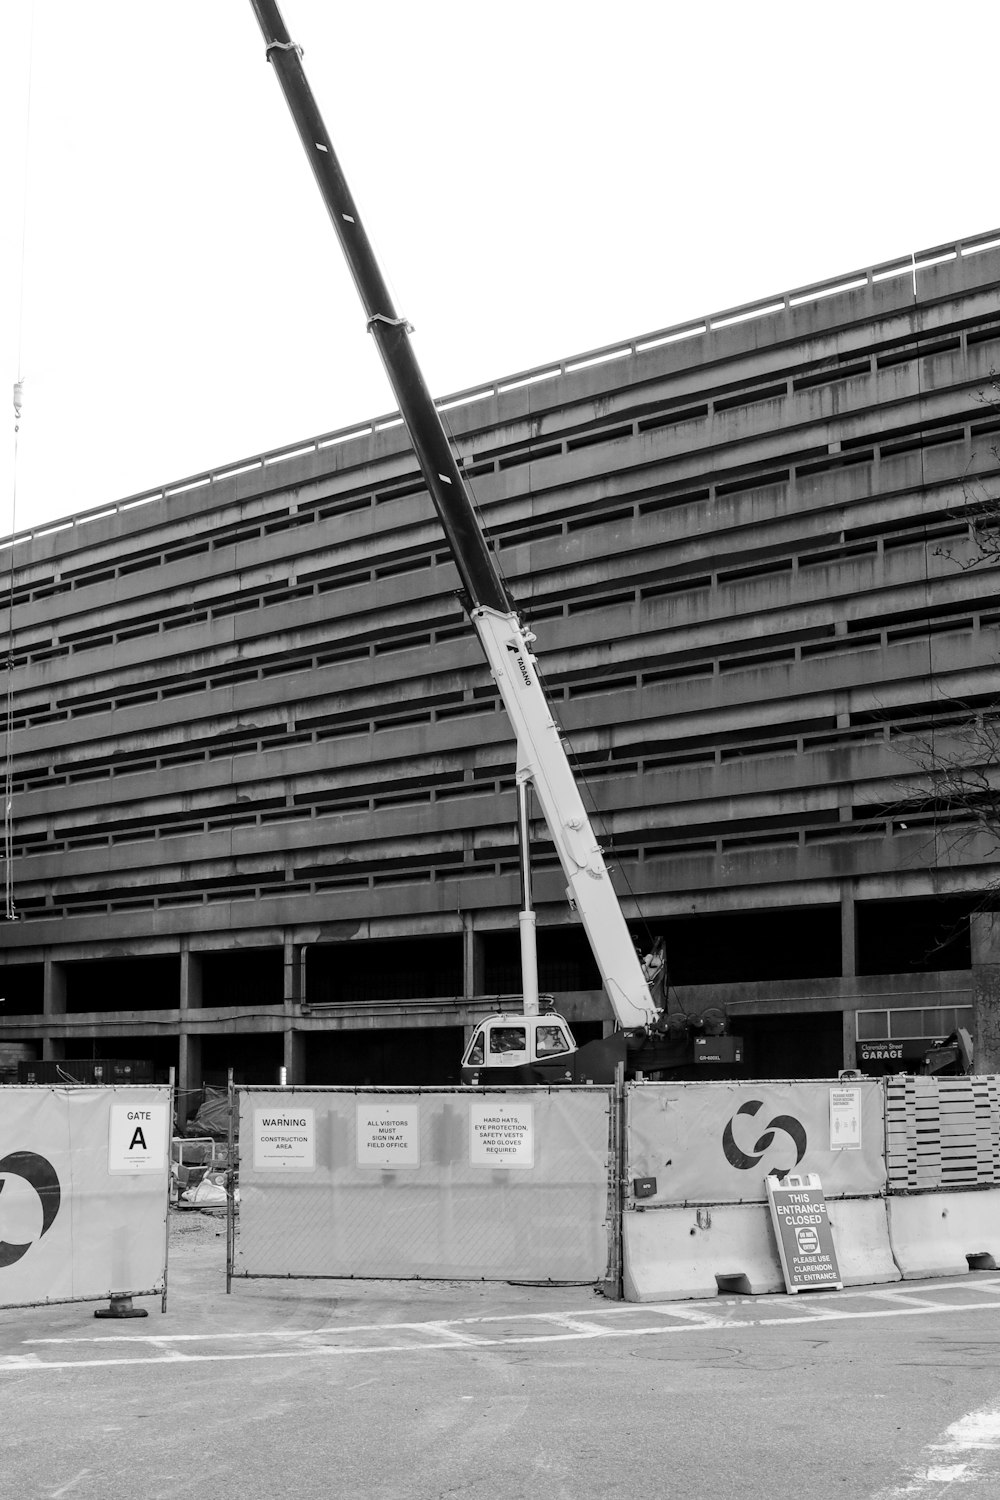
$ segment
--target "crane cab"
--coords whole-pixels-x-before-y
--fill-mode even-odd
[[[568,1024],[557,1014],[496,1013],[476,1025],[462,1059],[461,1076],[463,1084],[481,1085],[511,1083],[544,1083],[569,1081],[573,1075],[573,1060],[577,1048]]]

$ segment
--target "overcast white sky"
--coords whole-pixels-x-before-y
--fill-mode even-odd
[[[416,325],[416,352],[435,395],[999,225],[996,160],[996,0],[955,0],[947,6],[880,0],[832,4],[594,0],[283,0],[282,9],[401,311]],[[351,282],[245,0],[4,0],[0,90],[0,337],[9,420],[0,471],[0,535],[50,520],[394,409]],[[25,376],[15,513],[11,387]]]

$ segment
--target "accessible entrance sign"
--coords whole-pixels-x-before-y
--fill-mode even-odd
[[[787,1292],[796,1293],[804,1290],[841,1289],[842,1285],[825,1198],[819,1176],[812,1173],[797,1177],[788,1174],[782,1181],[772,1177],[765,1179],[771,1217]]]

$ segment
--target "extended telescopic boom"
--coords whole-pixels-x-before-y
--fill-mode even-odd
[[[518,751],[518,780],[532,782],[567,881],[569,899],[580,914],[617,1019],[626,1031],[655,1026],[659,1017],[597,841],[581,799],[530,650],[531,635],[525,632],[486,542],[462,473],[412,350],[409,326],[395,309],[302,67],[301,49],[293,44],[274,0],[251,0],[272,63],[347,261],[426,484],[442,524],[465,594],[464,602],[483,647],[514,730]]]

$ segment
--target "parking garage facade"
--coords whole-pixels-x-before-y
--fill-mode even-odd
[[[666,938],[672,1011],[727,1017],[752,1075],[792,1077],[912,1066],[930,1042],[961,1024],[977,1031],[981,1060],[993,1057],[1000,954],[990,910],[998,858],[989,829],[970,807],[917,798],[931,756],[974,755],[996,713],[1000,578],[969,515],[999,493],[993,373],[1000,364],[1000,231],[522,373],[444,400],[441,407],[500,565],[536,641],[540,667],[637,942]],[[183,1099],[222,1081],[369,1084],[455,1083],[468,1027],[519,991],[515,744],[457,595],[457,576],[399,420],[389,415],[17,535],[9,568],[8,886],[16,916],[0,928],[0,1077],[12,1078],[17,1060],[134,1059],[177,1074]],[[586,1041],[614,1020],[541,821],[532,828],[541,987]]]

